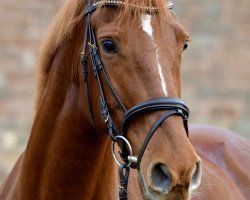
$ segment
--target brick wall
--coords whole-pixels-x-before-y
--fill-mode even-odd
[[[0,0],[0,182],[13,165],[19,154],[25,147],[30,131],[32,125],[34,84],[35,80],[35,64],[38,51],[42,38],[44,37],[48,26],[53,16],[60,6],[63,0],[52,1],[46,0],[24,0],[20,1],[16,0]]]

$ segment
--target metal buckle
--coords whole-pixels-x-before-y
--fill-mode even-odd
[[[119,141],[120,140],[121,142],[121,140],[125,142],[128,148],[129,154],[128,158],[127,158],[129,162],[128,161],[127,167],[129,167],[133,164],[131,163],[135,163],[137,162],[137,158],[133,156],[132,148],[130,143],[129,142],[124,136],[119,135],[115,137],[115,140],[117,141],[112,141],[111,146],[112,154],[114,159],[118,166],[121,166],[127,163],[122,164],[117,158],[115,154],[115,149],[114,151],[115,145],[115,143]]]

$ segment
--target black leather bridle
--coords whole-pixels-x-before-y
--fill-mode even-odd
[[[119,0],[99,1],[95,3],[89,0],[88,6],[85,12],[87,19],[81,56],[82,71],[84,83],[85,97],[89,119],[94,128],[95,124],[90,103],[88,81],[88,74],[91,72],[88,68],[88,55],[91,57],[92,71],[98,84],[99,92],[99,98],[101,114],[107,126],[108,133],[112,140],[112,149],[114,158],[119,166],[120,183],[119,194],[119,199],[126,200],[127,198],[127,186],[130,167],[140,169],[140,163],[147,146],[158,127],[162,124],[164,120],[173,115],[181,116],[183,119],[185,129],[188,137],[188,122],[189,110],[185,102],[178,98],[170,97],[163,97],[150,99],[140,103],[128,110],[126,108],[116,93],[105,71],[97,46],[95,33],[91,25],[91,14],[95,11],[97,7],[102,5],[109,6],[121,6],[125,3]],[[137,116],[152,111],[158,111],[161,110],[166,110],[156,121],[152,126],[143,144],[137,157],[133,156],[132,148],[127,138],[127,132],[130,122]],[[120,129],[118,130],[115,125],[109,112],[109,110],[102,85],[101,75],[102,75],[109,89],[124,113],[123,120]],[[121,157],[124,162],[123,164],[119,162],[115,156],[114,149],[114,144],[120,140],[122,143],[122,152],[119,152]],[[146,11],[156,11],[156,8],[148,8],[147,6]],[[171,10],[174,4],[170,3],[166,6]],[[86,53],[88,47],[88,54]]]

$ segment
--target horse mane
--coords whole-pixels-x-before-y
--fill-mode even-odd
[[[64,4],[59,11],[53,20],[51,24],[47,35],[41,46],[37,62],[37,74],[36,72],[37,83],[35,99],[35,109],[37,110],[38,106],[43,95],[45,90],[48,78],[53,61],[56,55],[58,50],[65,40],[69,39],[72,35],[76,27],[84,18],[84,11],[88,0],[65,0]],[[145,11],[141,9],[134,9],[140,7],[156,7],[158,10],[158,16],[163,16],[166,12],[166,0],[122,0],[126,4],[121,7],[117,19],[122,19],[126,16],[133,14],[133,16],[137,16]],[[93,0],[93,2],[99,1],[101,0]],[[103,0],[104,3],[107,0]]]
[[[36,66],[36,77],[37,81],[36,83],[35,106],[35,110],[37,111],[40,101],[45,91],[50,72],[54,59],[57,53],[60,46],[64,41],[72,36],[75,27],[79,21],[83,18],[84,12],[83,12],[85,5],[85,0],[66,0],[61,8],[54,18],[49,28],[47,35],[44,40],[41,46]]]

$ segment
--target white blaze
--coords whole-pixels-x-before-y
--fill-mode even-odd
[[[148,14],[143,14],[141,18],[142,20],[142,26],[144,31],[153,39],[153,31],[151,23],[151,20],[152,16]]]
[[[156,49],[156,59],[158,70],[158,71],[160,78],[163,91],[166,96],[167,96],[167,92],[165,80],[163,75],[162,68],[159,62],[159,58],[158,49],[154,41],[153,34],[153,29],[151,23],[152,16],[148,14],[143,14],[141,17],[142,23],[142,27],[145,32],[151,37],[153,44],[153,45]]]

